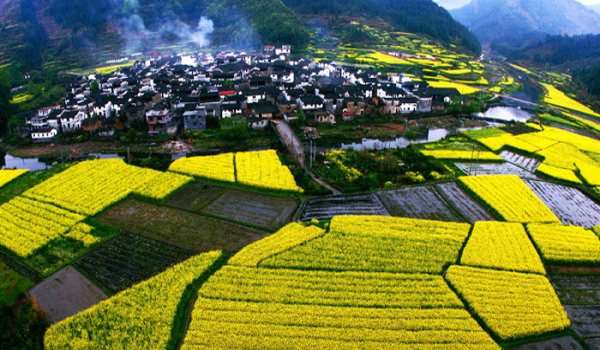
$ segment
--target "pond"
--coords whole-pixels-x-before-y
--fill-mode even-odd
[[[429,129],[428,132],[427,138],[419,138],[411,140],[401,136],[391,140],[387,140],[364,138],[361,142],[347,143],[349,144],[343,143],[336,147],[324,147],[318,146],[319,142],[317,142],[316,152],[323,153],[332,150],[345,150],[350,149],[359,150],[373,150],[406,148],[411,144],[432,142],[440,140],[446,137],[448,134],[459,131],[481,129],[479,128],[465,128],[449,129],[437,128],[435,129]],[[306,153],[309,153],[310,146],[309,144],[305,144]]]
[[[38,158],[22,158],[11,156],[10,154],[6,154],[3,159],[2,169],[27,169],[31,171],[44,170],[51,168],[53,161],[42,161]],[[0,163],[2,163],[2,159],[0,159]]]
[[[478,113],[474,116],[479,119],[489,120],[499,122],[520,122],[524,123],[534,116],[534,114],[525,110],[519,108],[511,107],[498,106],[496,107],[492,107],[483,113]]]

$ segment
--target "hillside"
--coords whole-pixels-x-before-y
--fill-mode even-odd
[[[5,0],[1,5],[3,10],[0,19],[3,26],[0,30],[0,66],[15,62],[22,71],[41,68],[44,63],[52,62],[55,67],[71,67],[89,64],[122,54],[175,45],[188,45],[203,47],[212,44],[236,46],[240,43],[245,43],[245,48],[252,48],[265,43],[281,44],[288,43],[298,48],[304,47],[309,39],[308,31],[295,14],[278,0],[257,0],[238,2],[226,0],[194,1],[153,0],[125,1],[101,0],[93,2],[79,2],[74,5],[70,1],[60,0],[56,1],[42,0],[27,1],[23,0]]]
[[[393,25],[397,30],[415,33],[425,34],[449,44],[453,44],[464,47],[473,52],[477,53],[481,50],[476,38],[463,26],[453,20],[446,10],[430,0],[402,0],[398,1],[386,0],[350,0],[346,1],[336,0],[319,0],[310,2],[299,0],[284,0],[285,4],[300,14],[311,15],[327,15],[374,18],[380,18]]]
[[[479,51],[479,43],[463,26],[454,21],[447,12],[432,1],[405,0],[398,2],[387,0],[354,0],[350,2],[310,2],[270,0],[246,0],[242,1],[222,0],[179,1],[171,0],[103,0],[72,3],[65,0],[4,0],[0,5],[0,67],[12,64],[16,72],[24,72],[44,67],[56,70],[90,65],[111,59],[118,55],[176,46],[204,47],[208,45],[218,45],[246,49],[257,48],[265,44],[292,44],[296,52],[305,48],[311,37],[309,27],[299,19],[298,14],[310,14],[321,16],[344,14],[378,21],[382,19],[398,30],[425,34],[449,44],[455,44],[475,53]]]
[[[542,40],[546,35],[600,33],[600,15],[594,12],[575,0],[475,0],[464,7],[451,11],[452,16],[476,34],[481,42],[491,42],[495,48],[503,52]]]
[[[569,63],[573,66],[577,66],[579,62],[595,61],[600,59],[600,35],[586,34],[588,35],[564,36],[549,36],[541,43],[529,46],[514,53],[510,58],[519,60],[524,59],[533,61],[537,63],[557,65]]]

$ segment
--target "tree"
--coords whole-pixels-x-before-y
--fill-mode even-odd
[[[99,91],[99,84],[97,80],[93,80],[90,85],[90,88],[91,92],[95,92]]]
[[[10,119],[12,115],[14,108],[10,102],[11,98],[11,90],[10,92],[11,85],[8,74],[5,70],[0,70],[0,135],[4,135],[7,131],[7,126]]]

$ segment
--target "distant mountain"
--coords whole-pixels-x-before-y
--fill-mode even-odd
[[[300,0],[282,0],[286,5],[300,14],[309,15],[325,15],[372,18],[380,18],[394,26],[398,30],[428,35],[443,42],[460,46],[476,53],[480,52],[480,46],[476,38],[465,27],[454,20],[447,11],[431,0]]]
[[[599,14],[600,14],[600,2],[599,4],[591,5],[588,6],[589,8],[593,10]]]
[[[528,60],[540,64],[560,65],[568,63],[570,67],[584,66],[596,61],[600,62],[600,34],[584,34],[586,35],[566,36],[547,36],[544,41],[538,44],[529,46],[521,50],[514,52],[510,57],[511,60]]]
[[[491,42],[498,51],[509,51],[542,40],[546,35],[600,33],[600,15],[591,10],[575,0],[475,0],[461,8],[451,11],[453,17],[468,27],[483,42]]]
[[[464,6],[473,0],[436,0],[437,3],[448,10],[453,10]]]

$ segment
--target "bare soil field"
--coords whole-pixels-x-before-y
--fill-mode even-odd
[[[172,245],[132,233],[122,233],[107,242],[97,249],[76,261],[74,265],[100,283],[112,292],[117,293],[151,277],[180,262],[196,254],[195,253]]]
[[[229,189],[216,200],[202,210],[207,213],[274,230],[282,226],[288,221],[298,205],[298,201],[292,198],[274,196],[246,191]]]
[[[181,191],[166,203],[170,206],[192,211],[199,211],[202,209],[216,198],[223,193],[224,189],[219,187],[202,184],[203,183],[194,182]]]
[[[555,289],[571,320],[572,328],[582,337],[586,339],[586,342],[595,342],[597,338],[600,338],[600,274],[588,274],[556,274],[550,275],[550,279]],[[592,350],[595,347],[591,346]]]
[[[128,200],[110,209],[99,217],[98,220],[123,230],[139,234],[183,248],[199,252],[205,252],[218,249],[231,252],[238,250],[246,245],[269,235],[269,232],[231,223],[226,221],[195,214],[190,212],[148,203],[136,200]]]
[[[463,222],[464,220],[458,216],[432,186],[421,186],[419,187],[407,188],[395,190],[378,192],[377,194],[381,199],[392,216],[426,219],[446,221]]]
[[[520,167],[510,163],[474,163],[456,162],[455,165],[462,171],[468,175],[516,175],[521,177],[526,178],[536,179],[537,177],[532,173]]]
[[[600,224],[600,205],[597,204],[578,189],[570,187],[547,182],[540,181],[526,180],[527,184],[533,191],[554,213],[561,221],[564,225],[572,224],[589,228]]]
[[[375,194],[370,194],[366,195],[342,196],[320,198],[308,200],[303,203],[298,221],[309,221],[313,219],[321,220],[326,219],[341,215],[374,215],[389,216],[390,214]]]
[[[510,350],[583,350],[584,348],[573,337],[569,336],[564,336],[556,338],[529,343],[507,348]]]
[[[489,212],[462,189],[460,187],[457,183],[453,182],[436,184],[437,189],[441,192],[443,196],[455,209],[459,211],[462,216],[472,223],[479,221],[494,221],[495,219],[493,215]]]
[[[49,322],[55,323],[86,309],[107,298],[106,294],[71,266],[68,266],[54,274],[30,290],[29,295],[35,299],[40,308],[46,312]]]

